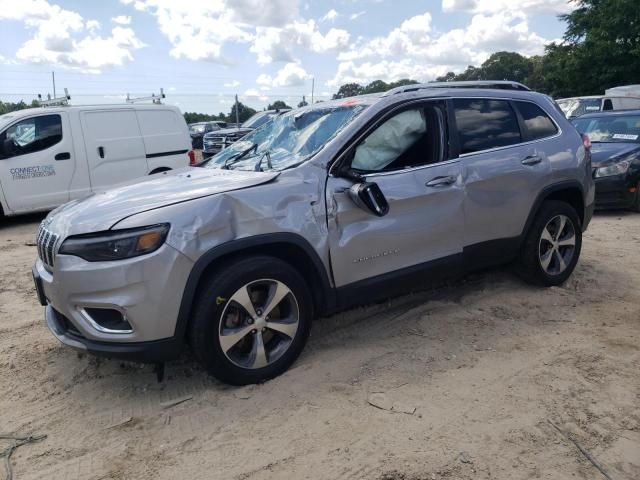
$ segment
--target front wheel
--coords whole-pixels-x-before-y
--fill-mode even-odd
[[[286,371],[302,351],[308,337],[313,313],[310,294],[302,276],[288,264],[278,259],[264,256],[251,256],[228,264],[205,281],[200,291],[190,330],[190,343],[197,358],[213,376],[229,384],[242,385],[260,382],[274,377]]]
[[[523,278],[530,283],[545,286],[556,286],[565,282],[574,270],[581,252],[582,232],[579,218],[574,208],[567,203],[559,201],[544,201],[528,233],[521,251],[518,266],[518,271]]]

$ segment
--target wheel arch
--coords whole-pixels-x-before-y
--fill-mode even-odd
[[[196,261],[187,280],[179,310],[174,337],[184,339],[187,332],[193,306],[200,284],[207,276],[212,274],[222,265],[232,261],[236,258],[252,254],[269,255],[284,261],[300,272],[309,283],[309,287],[313,300],[314,314],[317,315],[329,311],[335,303],[335,293],[329,282],[326,270],[319,256],[307,240],[297,234],[289,233],[272,233],[234,240],[215,247],[204,254]]]
[[[521,237],[524,240],[530,228],[544,201],[551,200],[556,200],[565,202],[572,206],[576,211],[582,225],[585,219],[585,212],[584,191],[582,186],[578,181],[572,180],[561,182],[545,187],[538,195],[535,201],[527,219]]]
[[[170,167],[159,167],[154,169],[148,174],[151,175],[172,170]]]

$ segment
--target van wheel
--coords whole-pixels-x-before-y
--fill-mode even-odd
[[[545,286],[557,286],[566,281],[573,271],[577,263],[581,251],[582,233],[579,217],[573,207],[565,202],[557,201],[544,201],[525,239],[518,263],[518,272],[525,281],[533,284]]]
[[[200,291],[189,332],[190,343],[196,357],[212,375],[224,382],[235,385],[244,385],[260,382],[277,376],[287,370],[300,354],[308,338],[313,313],[311,296],[302,276],[288,264],[276,258],[265,256],[249,256],[225,266],[206,280]]]

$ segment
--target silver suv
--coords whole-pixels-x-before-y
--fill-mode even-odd
[[[591,219],[595,199],[590,154],[579,134],[547,96],[531,92],[519,84],[501,82],[493,84],[433,84],[405,86],[383,94],[324,102],[285,113],[214,157],[205,167],[167,172],[59,207],[42,222],[37,236],[38,258],[33,269],[39,299],[46,308],[46,322],[55,336],[67,345],[107,356],[158,362],[176,357],[187,343],[208,371],[226,383],[241,384],[258,382],[285,372],[304,348],[313,318],[420,287],[427,281],[463,274],[473,269],[514,261],[525,280],[546,286],[562,284],[574,270],[580,253],[582,233]]]

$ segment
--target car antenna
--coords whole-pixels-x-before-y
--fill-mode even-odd
[[[167,97],[164,93],[163,88],[160,88],[160,94],[156,95],[152,93],[151,96],[145,97],[130,97],[130,93],[127,93],[126,102],[132,104],[137,102],[150,101],[154,104],[162,104],[162,100]]]
[[[38,98],[37,103],[38,101],[39,106],[43,107],[54,106],[65,106],[69,105],[69,101],[71,98],[68,93],[68,89],[64,88],[65,95],[61,97],[51,98],[51,94],[47,94],[47,100],[42,100],[41,94],[38,94]]]

